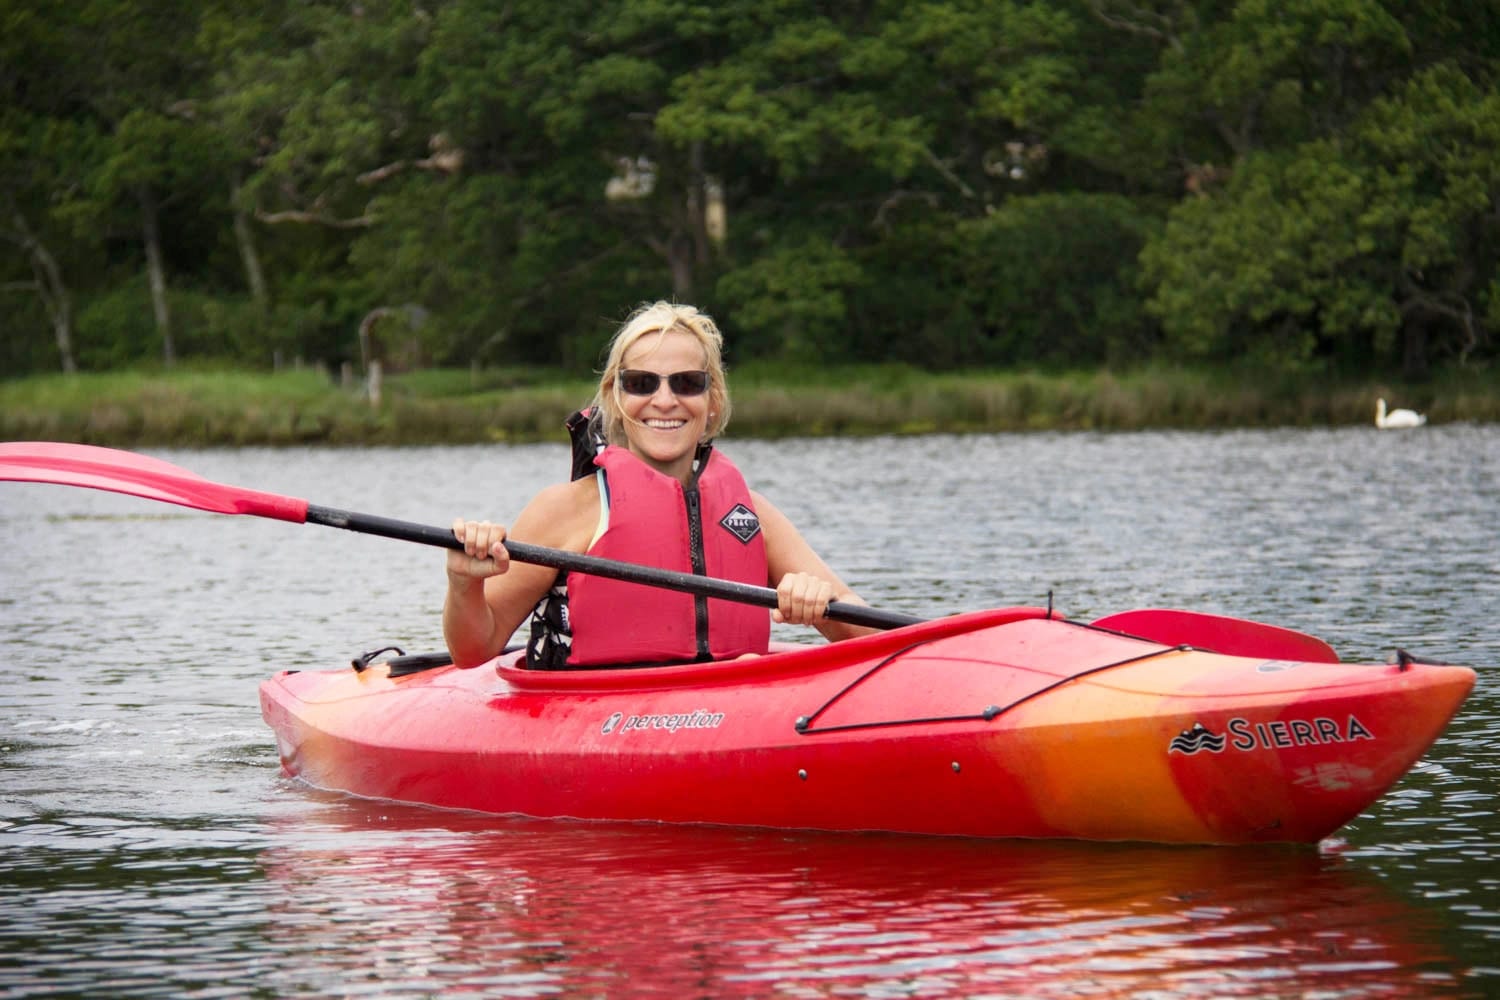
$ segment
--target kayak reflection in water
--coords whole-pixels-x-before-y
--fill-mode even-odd
[[[458,518],[452,528],[465,549],[448,552],[443,627],[449,651],[458,666],[475,666],[497,655],[529,615],[528,666],[541,669],[689,662],[762,654],[768,649],[770,622],[811,625],[835,642],[872,630],[825,618],[829,602],[865,604],[827,565],[782,512],[747,485],[731,461],[711,443],[729,422],[730,402],[722,358],[722,336],[712,319],[693,307],[660,301],[637,309],[614,335],[593,403],[569,422],[575,438],[575,479],[545,488],[528,503],[511,525]],[[511,561],[503,543],[508,538],[553,548],[776,588],[778,607],[768,615],[765,608]]]

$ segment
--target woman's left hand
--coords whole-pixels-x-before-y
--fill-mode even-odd
[[[793,572],[785,575],[777,586],[778,607],[772,611],[773,621],[782,624],[816,625],[824,619],[828,605],[834,598],[834,585],[821,578],[804,572]]]

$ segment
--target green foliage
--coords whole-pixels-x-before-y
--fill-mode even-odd
[[[1465,358],[1485,342],[1481,295],[1496,271],[1496,208],[1500,183],[1500,95],[1483,92],[1452,66],[1437,66],[1416,75],[1400,92],[1372,103],[1341,139],[1310,140],[1284,152],[1255,154],[1242,159],[1226,189],[1212,197],[1190,199],[1173,208],[1162,238],[1151,243],[1142,256],[1152,312],[1160,317],[1172,348],[1187,357],[1228,357],[1248,353],[1274,363],[1296,366],[1339,350],[1340,342],[1358,337],[1389,357],[1399,345],[1412,375],[1409,336],[1419,330],[1427,350]]]
[[[145,358],[155,358],[158,354],[148,291],[143,276],[137,275],[134,279],[109,286],[104,292],[83,302],[78,312],[76,342],[79,366],[85,370],[103,370],[124,367]]]
[[[813,362],[851,357],[852,347],[845,334],[848,330],[847,299],[863,278],[859,266],[836,247],[812,243],[782,249],[726,274],[718,282],[716,296],[732,310],[747,347],[753,344],[759,353],[790,360]]]
[[[1150,354],[1149,326],[1134,294],[1137,278],[1136,259],[1155,225],[1136,203],[1120,195],[1048,194],[1011,200],[987,217],[966,222],[956,229],[962,297],[979,331],[972,361],[988,365],[1032,363],[1075,365],[1082,359],[1132,363]]]
[[[738,362],[901,361],[932,370],[982,364],[1116,364],[1146,358],[1252,359],[1281,370],[1371,366],[1418,375],[1431,362],[1493,359],[1500,283],[1500,25],[1489,5],[1456,0],[1142,5],[1121,0],[866,0],[831,5],[804,0],[401,0],[154,3],[88,0],[0,11],[0,302],[8,333],[0,362],[26,371],[59,364],[58,331],[71,325],[80,364],[100,369],[158,358],[161,348],[145,277],[148,221],[155,221],[178,355],[270,366],[274,360],[357,361],[360,323],[393,310],[424,319],[402,335],[424,363],[594,367],[606,336],[635,303],[660,297],[691,299],[716,313]]]

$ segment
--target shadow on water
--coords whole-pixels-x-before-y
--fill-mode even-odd
[[[259,861],[277,891],[265,928],[276,947],[299,958],[277,965],[277,992],[325,991],[336,986],[393,989],[425,982],[435,995],[490,989],[510,995],[608,995],[630,991],[632,983],[683,996],[1218,996],[1440,996],[1460,993],[1435,932],[1437,918],[1333,854],[1298,848],[1195,848],[773,833],[739,830],[529,822],[330,799],[327,808],[281,825]]]

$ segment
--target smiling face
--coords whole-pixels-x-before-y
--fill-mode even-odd
[[[610,444],[628,449],[658,469],[687,483],[697,445],[720,435],[729,423],[731,404],[723,363],[723,338],[712,318],[690,305],[659,301],[637,307],[612,337],[591,408],[600,430]],[[677,373],[706,371],[709,379],[705,393],[695,395],[690,392],[694,380],[678,381],[685,395],[674,394],[664,378]],[[624,380],[640,389],[656,375],[665,376],[649,395],[639,396],[624,392],[620,374],[625,370],[642,374]]]
[[[703,347],[692,334],[677,329],[643,335],[627,349],[623,357],[622,369],[656,373],[663,378],[650,396],[629,395],[616,384],[616,396],[624,421],[624,428],[629,450],[662,473],[687,481],[697,447],[704,438],[710,418],[710,393],[679,396],[672,391],[666,376],[679,372],[703,370],[709,366]]]

